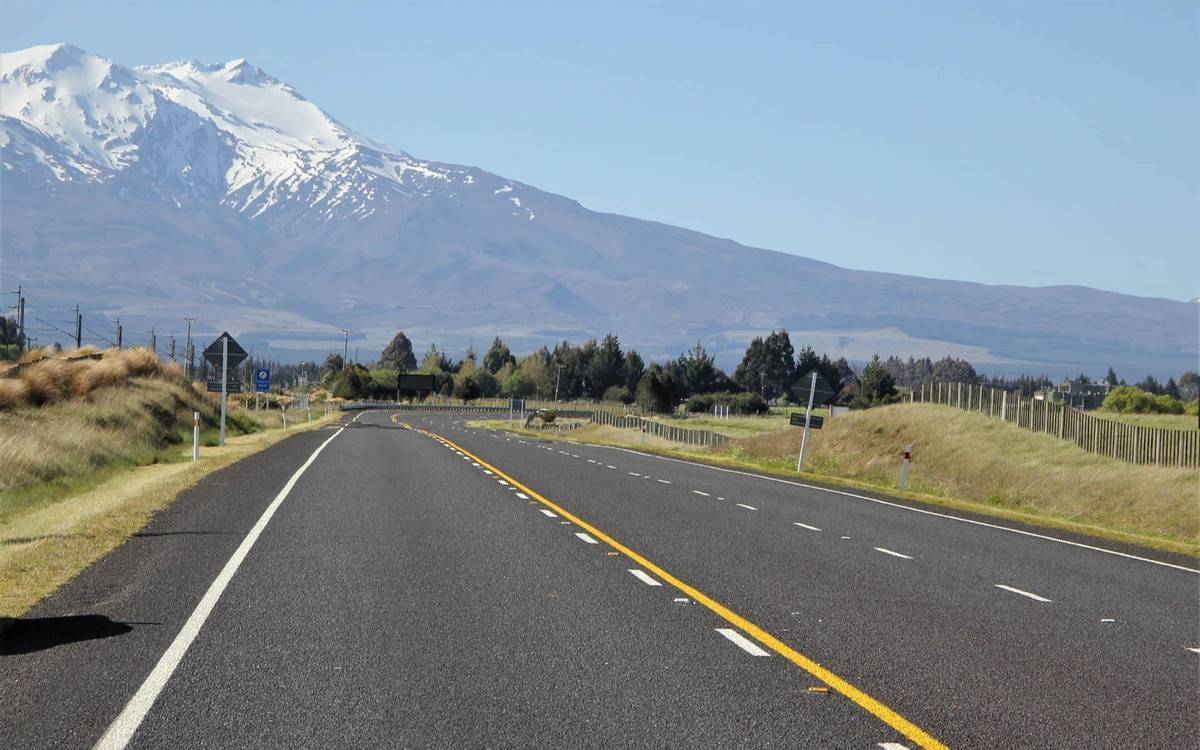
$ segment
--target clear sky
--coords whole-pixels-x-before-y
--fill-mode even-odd
[[[1021,285],[1079,284],[1135,294],[1189,300],[1200,295],[1200,3],[992,2],[678,3],[246,3],[110,2],[98,3],[0,2],[3,50],[65,40],[129,66],[185,58],[217,63],[242,56],[288,83],[355,130],[424,158],[473,165],[570,197],[591,208],[681,225],[753,245],[809,256],[854,268]]]

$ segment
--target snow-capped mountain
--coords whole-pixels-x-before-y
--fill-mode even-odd
[[[318,354],[339,327],[351,327],[375,350],[401,326],[414,338],[453,347],[500,333],[518,347],[614,331],[653,354],[672,354],[701,337],[727,364],[751,336],[785,325],[797,341],[860,360],[875,352],[919,356],[962,355],[993,370],[1101,370],[1110,365],[1173,375],[1196,364],[1196,308],[1183,302],[1137,298],[1075,287],[1038,288],[999,287],[851,270],[646,221],[592,212],[571,200],[471,167],[425,161],[353,131],[286,84],[242,59],[212,66],[188,60],[132,69],[62,43],[0,54],[0,273],[4,284],[23,283],[35,307],[54,317],[74,303],[141,328],[171,331],[186,314],[287,354]]]

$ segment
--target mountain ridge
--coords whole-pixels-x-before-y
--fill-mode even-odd
[[[192,60],[128,68],[64,44],[38,57],[27,50],[0,56],[0,152],[3,164],[4,273],[40,290],[48,307],[82,304],[145,328],[178,325],[163,309],[186,309],[284,356],[307,356],[340,342],[342,326],[360,332],[362,345],[379,349],[399,327],[418,339],[455,347],[500,333],[518,348],[613,330],[652,355],[675,354],[701,337],[727,367],[752,335],[787,326],[799,341],[854,359],[880,354],[966,356],[988,371],[1101,371],[1108,366],[1173,375],[1196,365],[1196,308],[1189,303],[1062,285],[1042,287],[998,286],[847,269],[823,261],[740,244],[664,223],[589,210],[578,202],[474,167],[424,160],[356,133],[288,85],[242,59],[209,66]],[[145,270],[135,283],[119,270],[127,266]]]

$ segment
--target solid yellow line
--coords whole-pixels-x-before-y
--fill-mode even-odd
[[[728,622],[743,630],[765,646],[807,672],[869,712],[922,748],[930,750],[946,750],[947,746],[890,708],[824,667],[801,654],[771,634],[697,589],[672,575],[662,568],[576,516],[454,442],[436,433],[421,431],[457,449],[544,504],[564,518],[570,520],[598,540],[603,542],[635,561],[642,567],[688,595]]]

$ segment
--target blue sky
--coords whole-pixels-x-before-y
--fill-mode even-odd
[[[1079,284],[1140,295],[1188,299],[1200,296],[1200,65],[1200,7],[1195,3],[548,3],[397,4],[393,3],[2,3],[3,50],[65,40],[129,66],[189,57],[215,63],[242,56],[289,83],[352,128],[423,158],[474,165],[578,200],[590,208],[652,219],[856,268],[985,282],[1030,285]]]

